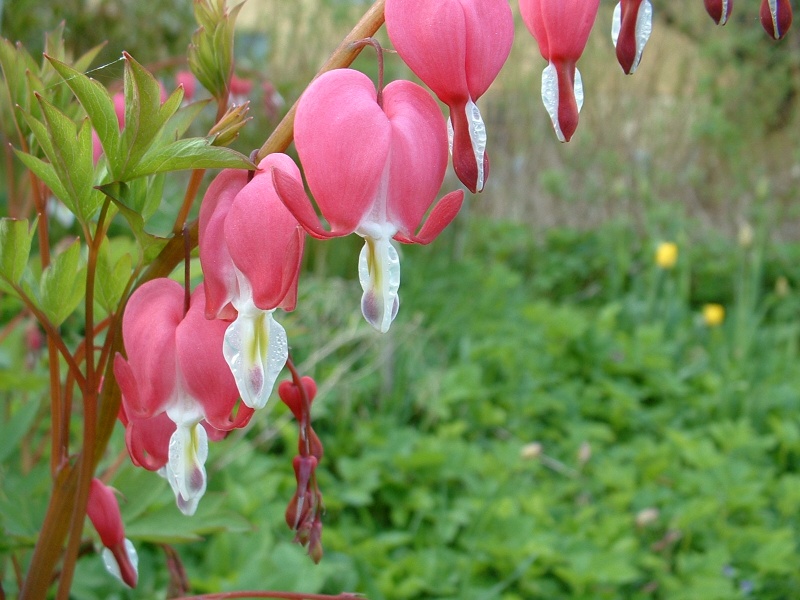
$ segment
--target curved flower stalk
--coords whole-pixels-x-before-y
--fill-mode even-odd
[[[233,378],[220,350],[227,323],[223,321],[211,321],[204,318],[205,294],[199,286],[192,295],[188,310],[184,315],[184,290],[177,282],[161,278],[144,283],[131,297],[123,316],[123,339],[128,356],[127,360],[117,353],[114,364],[114,371],[122,393],[121,419],[126,426],[126,444],[134,463],[159,472],[167,478],[175,493],[178,506],[185,514],[193,514],[206,488],[205,464],[208,439],[219,439],[226,431],[245,426],[254,412],[251,408],[241,405],[234,419],[232,413],[239,395]],[[209,435],[207,426],[215,430]]]
[[[510,53],[514,35],[513,17],[507,0],[386,0],[385,12],[387,32],[396,50],[416,75],[448,106],[450,113],[450,133],[454,170],[461,181],[473,193],[482,191],[489,172],[489,162],[486,150],[486,129],[479,110],[475,103],[485,92],[496,77]]]
[[[791,25],[793,17],[791,5],[789,0],[762,0],[760,10],[760,20],[765,31],[776,40],[780,40],[788,31]]]
[[[581,76],[576,64],[584,49],[599,8],[599,0],[519,0],[522,18],[539,45],[541,54],[549,64],[543,71],[542,82],[542,99],[553,124],[558,139],[563,142],[569,141],[577,128],[579,112],[582,106],[584,96]]]
[[[305,233],[278,197],[274,189],[270,168],[280,168],[302,186],[302,179],[298,168],[286,154],[272,154],[262,160],[254,177],[248,182],[248,173],[240,170],[224,170],[211,184],[201,205],[199,237],[200,258],[205,278],[206,302],[205,311],[206,317],[232,320],[224,335],[223,353],[234,377],[243,402],[252,409],[260,409],[266,404],[279,374],[288,359],[288,344],[285,330],[273,317],[275,309],[295,310],[299,273],[304,246]]]
[[[102,557],[107,570],[129,587],[135,588],[138,580],[138,557],[135,549],[131,541],[125,538],[120,510],[114,491],[96,478],[91,481],[87,509],[87,515],[98,533],[102,543],[105,547],[102,553]]]
[[[463,200],[463,191],[452,192],[439,201],[418,233],[417,228],[434,202],[443,180],[448,158],[446,126],[436,102],[422,87],[407,81],[394,81],[383,90],[381,106],[374,86],[366,75],[348,68],[326,72],[311,84],[299,101],[294,130],[296,145],[309,187],[322,214],[330,225],[331,231],[324,230],[300,180],[279,167],[273,168],[273,178],[278,195],[304,228],[313,236],[322,239],[356,233],[366,239],[359,261],[359,277],[363,290],[361,309],[366,320],[381,332],[387,332],[399,309],[400,258],[390,239],[406,243],[429,244],[456,216]]]
[[[616,51],[618,62],[626,74],[633,74],[639,65],[643,51],[652,31],[652,5],[649,0],[621,0],[616,6],[613,14],[611,35]]]
[[[717,25],[724,26],[729,18],[733,7],[734,0],[704,0],[706,10]]]

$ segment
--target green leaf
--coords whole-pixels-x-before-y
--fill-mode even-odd
[[[84,297],[86,276],[86,269],[81,256],[81,243],[77,239],[67,250],[59,255],[45,270],[40,281],[39,295],[42,309],[55,326],[59,326],[73,312]]]
[[[199,504],[197,512],[190,518],[181,515],[172,503],[155,511],[143,514],[131,522],[126,523],[126,537],[156,543],[173,543],[200,540],[202,535],[220,531],[237,532],[248,531],[252,528],[245,518],[223,509],[226,496],[219,494],[206,494]]]
[[[181,138],[188,129],[191,124],[205,107],[211,102],[211,98],[206,100],[197,101],[180,108],[168,122],[161,134],[160,141],[164,143],[170,143],[176,141]]]
[[[178,109],[183,97],[183,91],[179,88],[161,106],[161,89],[156,79],[141,65],[128,54],[124,53],[126,59],[124,80],[125,84],[125,127],[122,137],[122,155],[113,167],[113,172],[120,174],[117,178],[123,180],[132,179],[137,175],[131,175],[140,160],[150,149],[163,127]]]
[[[209,138],[190,138],[177,141],[148,153],[128,176],[135,177],[157,173],[187,169],[204,169],[227,168],[254,169],[255,165],[245,156],[228,148],[212,146]]]
[[[102,145],[112,171],[112,177],[118,178],[118,173],[114,172],[113,167],[119,163],[120,130],[112,98],[104,86],[62,62],[50,57],[47,57],[54,68],[73,92],[85,110]]]
[[[52,164],[44,161],[32,155],[24,153],[15,149],[15,153],[25,166],[33,172],[38,178],[42,180],[53,193],[58,198],[73,212],[76,212],[69,195],[59,179]]]
[[[37,98],[43,114],[46,129],[44,133],[34,119],[27,119],[52,166],[68,197],[61,198],[83,223],[90,220],[99,209],[102,203],[102,197],[94,188],[94,170],[92,152],[91,131],[88,120],[84,120],[80,128],[69,118],[38,94]]]
[[[141,198],[140,194],[132,193],[140,183],[135,181],[130,184],[117,182],[98,187],[98,189],[112,200],[128,223],[137,241],[140,251],[139,264],[145,264],[154,259],[167,243],[168,239],[153,235],[145,231],[145,220],[140,212],[142,208],[137,209],[129,205],[131,199]]]
[[[35,227],[29,227],[28,221],[8,218],[1,218],[0,223],[0,275],[15,285],[20,281],[27,265],[30,249]]]
[[[116,260],[112,253],[112,244],[105,238],[99,249],[95,290],[95,300],[108,313],[115,313],[118,307],[120,300],[133,271],[132,258],[129,253],[125,253],[120,256]]]

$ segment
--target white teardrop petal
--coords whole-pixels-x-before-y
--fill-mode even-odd
[[[388,237],[373,238],[366,235],[364,244],[359,257],[359,280],[363,290],[361,305],[363,316],[374,328],[383,333],[387,332],[397,313],[399,305],[400,264],[398,254]]]

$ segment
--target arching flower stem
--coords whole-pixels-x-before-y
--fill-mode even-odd
[[[383,109],[384,68],[384,50],[379,41],[373,37],[369,37],[352,43],[352,47],[355,48],[363,47],[367,45],[371,45],[376,50],[378,66],[377,104]]]

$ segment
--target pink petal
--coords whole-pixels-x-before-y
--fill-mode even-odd
[[[291,288],[296,290],[305,237],[301,236],[299,245],[297,233],[300,227],[296,219],[282,203],[274,187],[271,170],[274,167],[291,176],[302,186],[300,171],[290,157],[284,154],[272,154],[263,159],[255,176],[236,196],[225,220],[225,237],[232,261],[250,283],[255,305],[262,310],[271,310],[281,305]]]
[[[463,202],[464,194],[462,190],[457,190],[446,195],[437,203],[420,231],[418,235],[405,235],[398,233],[395,237],[398,241],[405,243],[428,244],[434,240],[441,232],[455,217],[459,211]]]
[[[590,32],[596,18],[599,6],[599,0],[520,0],[521,13],[524,21],[539,44],[541,53],[546,60],[563,60],[570,59],[577,61],[584,49]]]
[[[464,9],[458,0],[387,0],[385,10],[387,32],[396,50],[416,75],[444,102],[449,104],[466,101],[470,95],[466,69],[467,59],[467,27]],[[442,31],[442,23],[447,25],[447,35]]]
[[[112,489],[104,484],[99,479],[95,478],[90,482],[89,497],[87,507],[87,515],[98,533],[104,546],[109,547],[124,541],[124,529],[117,499]]]
[[[306,90],[299,102],[294,129],[296,147],[311,191],[322,214],[330,224],[332,232],[341,235],[353,232],[371,207],[375,197],[389,150],[391,131],[388,121],[376,101],[376,91],[370,79],[362,73],[348,69],[336,69],[320,76]],[[282,190],[282,181],[276,181],[276,187],[289,208],[307,230],[314,235],[315,224],[309,217],[307,210],[296,210],[298,203],[296,186],[288,202]]]
[[[466,63],[468,84],[472,101],[477,100],[488,88],[497,76],[508,57],[512,46],[514,35],[514,22],[510,6],[506,0],[459,0],[463,6],[467,29],[467,50]]]
[[[209,320],[205,318],[203,310],[205,300],[203,288],[198,286],[192,296],[189,310],[177,329],[175,334],[178,363],[181,372],[183,389],[197,402],[201,405],[206,419],[213,428],[227,430],[232,428],[230,416],[239,396],[235,381],[222,353],[223,339],[228,323],[221,320]]]
[[[166,465],[168,461],[168,451],[169,441],[176,428],[175,424],[168,416],[164,411],[148,419],[132,418],[127,422],[125,435],[126,445],[133,464],[151,471],[157,471]]]
[[[184,291],[181,285],[172,280],[162,278],[146,282],[133,293],[124,312],[122,330],[130,373],[136,383],[137,395],[135,402],[128,398],[129,405],[137,414],[128,417],[149,417],[163,410],[175,390],[177,373],[175,331],[183,317]]]
[[[386,208],[387,220],[396,226],[403,233],[413,233],[419,226],[424,216],[434,201],[443,181],[448,159],[446,124],[435,101],[423,88],[409,81],[395,81],[386,86],[384,93],[384,109],[392,130],[388,195]]]
[[[247,184],[248,171],[228,169],[221,172],[212,182],[204,196],[199,215],[199,245],[200,259],[204,275],[204,284],[206,301],[205,312],[207,318],[231,319],[235,317],[235,311],[229,303],[238,293],[234,264],[227,246],[224,233],[225,221],[236,196]]]

